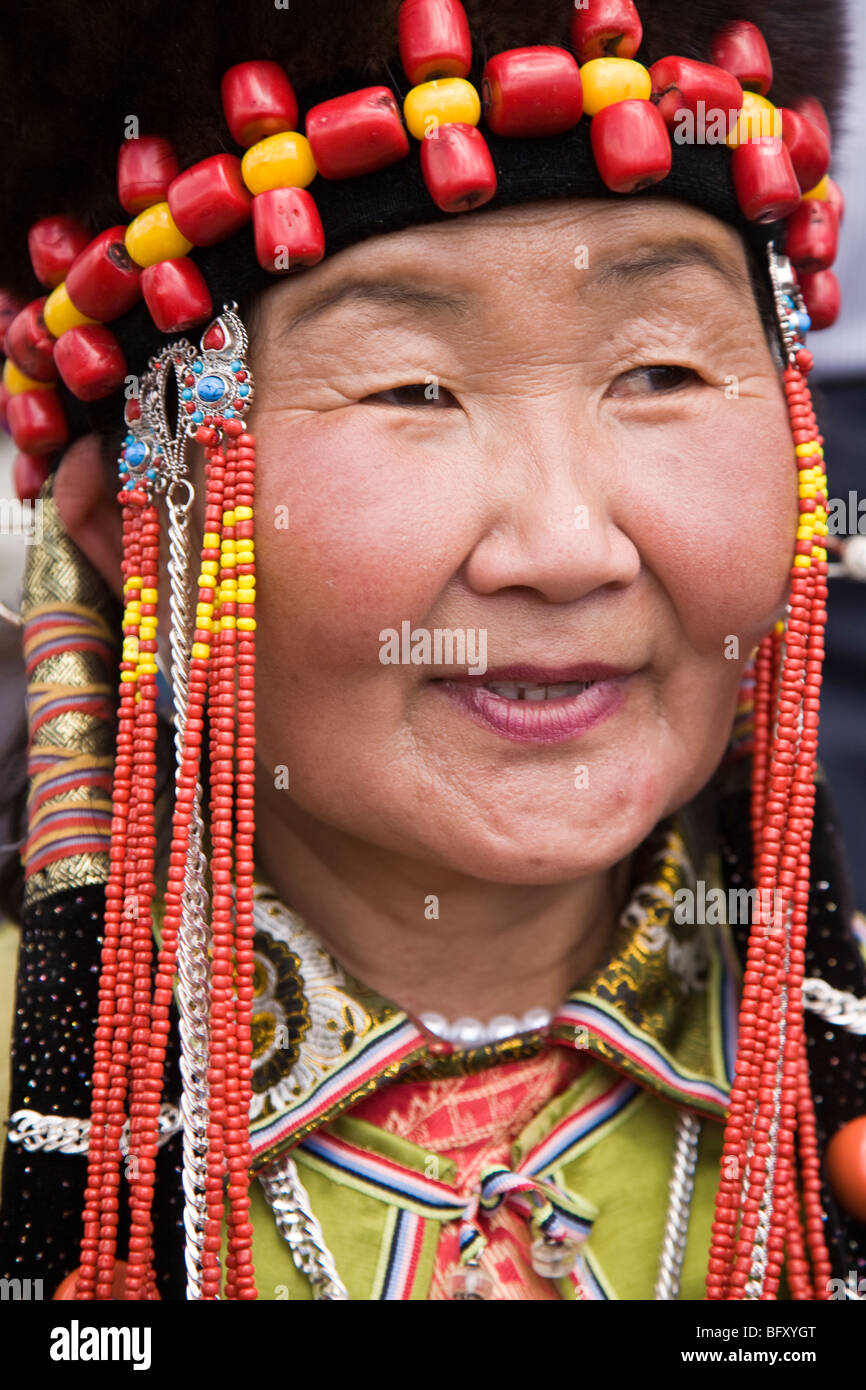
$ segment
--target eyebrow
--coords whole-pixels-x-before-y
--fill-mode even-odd
[[[662,246],[651,246],[603,265],[591,281],[593,288],[609,289],[614,287],[629,286],[648,280],[657,275],[696,267],[710,270],[741,294],[749,291],[748,275],[738,270],[701,241],[684,238]]]
[[[412,282],[391,278],[386,281],[366,279],[351,275],[322,292],[286,324],[284,332],[289,333],[339,304],[348,302],[373,303],[401,310],[412,310],[456,317],[466,316],[473,306],[469,298],[456,292],[423,288]]]

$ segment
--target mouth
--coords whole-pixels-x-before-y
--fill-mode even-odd
[[[498,668],[477,677],[461,673],[432,679],[430,686],[460,712],[498,736],[515,742],[548,743],[567,741],[584,733],[621,708],[638,670],[596,663],[576,667],[555,669],[525,666]]]

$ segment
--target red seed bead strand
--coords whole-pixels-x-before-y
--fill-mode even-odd
[[[234,741],[234,609],[232,580],[234,576],[234,541],[233,510],[236,451],[229,446],[225,453],[222,505],[218,608],[214,616],[216,643],[209,692],[211,740],[211,859],[213,883],[212,901],[214,981],[219,987],[219,1001],[215,1008],[213,1028],[220,1041],[220,1066],[224,1104],[221,1179],[228,1178],[230,1158],[238,1127],[237,1066],[237,1024],[234,994],[233,850],[234,810],[233,787]],[[235,1255],[230,1238],[226,1255],[226,1298],[235,1298]],[[219,1196],[221,1213],[225,1205],[222,1185]]]
[[[255,567],[253,532],[255,469],[255,440],[246,432],[237,439],[237,466],[234,509],[235,520],[237,599],[236,614],[237,726],[236,814],[236,880],[235,884],[238,1087],[238,1129],[234,1150],[230,1155],[229,1193],[231,1206],[230,1220],[237,1296],[245,1301],[257,1297],[252,1256],[252,1226],[250,1220],[249,1174],[251,1157],[249,1117],[252,1094],[252,1054],[254,990],[254,925],[253,904],[255,815],[254,810],[255,764]]]
[[[107,1277],[109,1291],[113,1277],[117,1216],[117,1205],[103,1199],[111,1190],[110,1176],[105,1170],[112,1165],[113,1156],[107,1146],[107,1136],[118,975],[134,747],[134,706],[137,660],[123,654],[119,666],[119,700],[112,796],[113,801],[109,877],[107,884],[91,1089],[91,1119],[80,1260],[74,1298],[85,1301],[104,1296]],[[130,492],[124,488],[117,497],[122,507],[123,572],[125,597],[124,638],[137,636],[137,626],[129,607],[139,590],[137,534],[141,511],[132,501]]]
[[[210,661],[207,677],[207,696],[209,712],[212,868],[211,1041],[208,1071],[209,1115],[207,1164],[205,1181],[206,1221],[202,1265],[202,1300],[211,1300],[220,1298],[220,1255],[224,1212],[224,1193],[227,1089],[228,1005],[231,994],[231,943],[225,939],[219,907],[224,873],[218,800],[221,794],[219,761],[217,755],[219,738],[217,686],[221,651],[220,604],[221,588],[219,572],[220,551],[210,547],[202,550],[202,578],[212,578],[208,589],[199,592],[212,607],[211,630],[197,629],[196,638],[210,647]],[[209,442],[205,450],[207,487],[204,530],[209,536],[222,535],[226,469],[218,432],[208,427]]]
[[[753,717],[754,737],[751,785],[751,825],[753,842],[762,829],[771,731],[770,722],[771,692],[773,672],[773,633],[762,638],[755,660],[754,711]]]
[[[152,1209],[154,1193],[157,1141],[147,1137],[148,1120],[159,1114],[163,1078],[152,1077],[147,1064],[152,1021],[152,966],[153,948],[151,911],[154,894],[154,862],[156,843],[154,807],[157,766],[157,673],[156,669],[160,525],[157,509],[152,503],[144,511],[141,528],[141,623],[138,642],[139,658],[136,704],[134,833],[131,838],[129,858],[131,883],[127,886],[134,908],[130,924],[133,938],[133,1013],[130,1057],[131,1077],[130,1120],[130,1231],[126,1299],[146,1298],[155,1279],[152,1240]]]

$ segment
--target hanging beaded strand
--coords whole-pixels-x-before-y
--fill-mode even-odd
[[[818,715],[827,589],[826,536],[827,487],[822,448],[805,376],[812,356],[801,348],[783,375],[799,472],[800,521],[791,579],[789,614],[783,642],[775,632],[763,641],[756,673],[756,750],[758,785],[752,804],[759,910],[750,937],[743,996],[738,1063],[726,1135],[707,1287],[709,1298],[776,1297],[787,1248],[789,1281],[794,1298],[827,1298],[830,1266],[824,1240],[815,1123],[805,1058],[802,995],[809,889],[809,850],[814,813]],[[811,1270],[805,1257],[796,1177],[795,1134],[799,1133],[803,1202]],[[770,739],[772,706],[777,719]]]

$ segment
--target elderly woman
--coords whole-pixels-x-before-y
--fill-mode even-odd
[[[685,28],[678,6],[615,0],[522,5],[391,0],[387,3],[245,8],[217,35],[203,5],[201,45],[188,51],[189,7],[145,6],[129,58],[111,16],[83,64],[119,54],[111,120],[91,109],[88,73],[76,70],[69,122],[88,158],[87,186],[24,194],[33,266],[56,288],[8,329],[10,424],[24,455],[63,459],[42,488],[44,537],[32,550],[22,614],[30,693],[30,785],[2,1274],[45,1275],[61,1297],[452,1299],[829,1297],[864,1253],[863,1044],[827,1023],[864,990],[842,865],[814,756],[826,574],[826,490],[802,333],[833,317],[830,241],[840,218],[823,110],[840,82],[825,17],[714,2]],[[35,496],[46,469],[31,456],[18,463],[22,491]],[[115,195],[103,134],[125,134]],[[50,211],[92,218],[83,241]],[[118,493],[116,409],[126,399]],[[30,289],[10,247],[9,287]],[[67,405],[69,448],[51,411]]]

